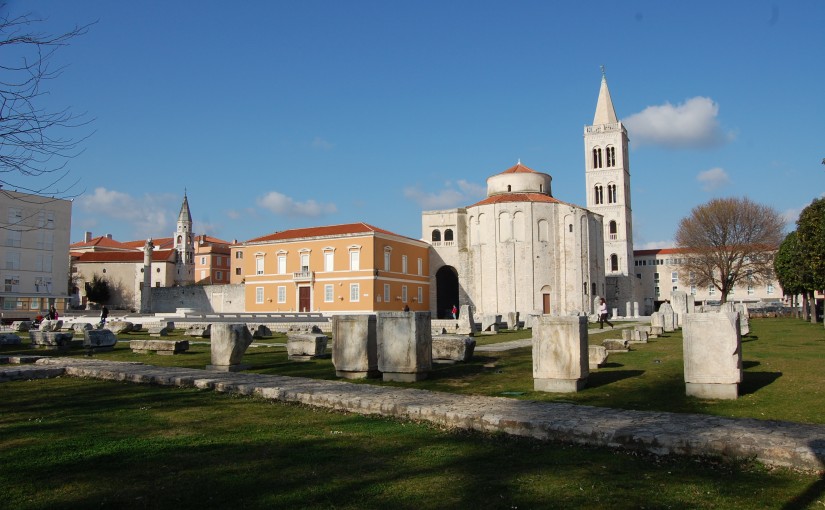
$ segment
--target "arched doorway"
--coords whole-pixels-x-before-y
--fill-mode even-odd
[[[442,266],[436,273],[436,318],[441,319],[448,318],[452,318],[451,313],[452,306],[459,306],[459,291],[457,271],[451,266]]]

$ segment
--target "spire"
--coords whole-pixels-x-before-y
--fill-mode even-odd
[[[608,88],[604,70],[604,66],[602,66],[602,78],[593,125],[609,124],[618,122]]]
[[[192,219],[188,203],[188,198],[185,191],[183,202],[180,211],[178,221],[181,222],[185,222],[192,223]]]

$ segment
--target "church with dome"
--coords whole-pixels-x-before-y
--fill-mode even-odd
[[[593,124],[585,127],[585,184],[587,188],[587,205],[582,207],[555,198],[551,186],[552,176],[527,167],[519,161],[516,165],[487,179],[487,197],[472,205],[446,210],[423,211],[422,216],[422,239],[431,244],[430,273],[435,280],[430,289],[430,303],[436,317],[446,317],[454,305],[469,305],[479,315],[504,315],[517,311],[523,318],[530,314],[571,315],[594,312],[594,299],[605,297],[609,307],[624,310],[625,303],[638,300],[640,286],[633,277],[633,254],[627,130],[616,117],[606,80],[603,75]]]

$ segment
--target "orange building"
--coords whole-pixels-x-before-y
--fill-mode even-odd
[[[363,223],[294,229],[275,233],[231,246],[232,283],[243,283],[245,287],[246,312],[302,312],[351,313],[381,311],[402,311],[406,305],[412,311],[426,311],[430,309],[429,245],[422,241],[406,237]]]
[[[201,235],[196,237],[195,242],[194,272],[195,276],[195,282],[199,284],[213,284],[217,285],[230,283],[230,243],[207,235]]]

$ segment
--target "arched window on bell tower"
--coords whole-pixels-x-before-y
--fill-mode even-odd
[[[594,202],[596,205],[603,204],[604,202],[603,192],[603,188],[602,185],[596,185],[594,189]]]
[[[611,146],[608,146],[605,151],[606,161],[606,167],[610,168],[616,166],[615,159],[615,147]]]
[[[608,187],[608,203],[617,203],[617,194],[616,185],[614,184],[609,184]]]
[[[608,239],[611,240],[617,240],[618,236],[617,222],[612,220],[609,222],[608,231]]]
[[[615,254],[611,254],[610,259],[610,271],[615,272],[619,270],[618,256]]]
[[[594,147],[593,150],[593,168],[602,168],[603,164],[602,155],[602,149],[599,147]]]

